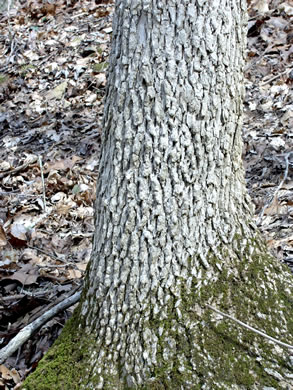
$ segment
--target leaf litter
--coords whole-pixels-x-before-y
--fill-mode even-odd
[[[100,143],[102,114],[112,26],[111,21],[114,5],[112,0],[59,0],[52,2],[41,0],[19,0],[11,10],[0,13],[0,245],[0,350],[23,328],[80,287],[91,252],[95,191]],[[292,227],[293,211],[292,92],[293,75],[292,58],[293,30],[292,26],[293,8],[291,2],[278,0],[253,0],[249,2],[247,62],[245,71],[246,93],[244,105],[245,121],[243,129],[244,147],[243,155],[248,189],[255,206],[255,219],[274,254],[293,269],[293,244]],[[43,326],[40,330],[0,367],[0,389],[18,389],[22,381],[37,365],[39,361],[60,333],[65,322],[71,315],[73,308],[61,312]]]

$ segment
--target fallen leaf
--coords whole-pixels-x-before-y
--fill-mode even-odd
[[[7,171],[12,168],[11,167],[11,166],[9,162],[5,161],[1,161],[0,164],[0,171],[2,172]]]
[[[30,264],[26,264],[22,266],[22,268],[10,276],[2,278],[2,280],[13,280],[18,281],[23,285],[30,285],[36,283],[37,280],[39,276],[38,268],[33,266]]]
[[[65,93],[68,83],[68,81],[65,81],[63,82],[57,86],[52,90],[48,92],[46,96],[49,100],[56,99],[61,100]]]
[[[74,165],[75,165],[77,161],[81,160],[81,157],[75,155],[71,157],[63,160],[62,160],[51,163],[47,163],[45,166],[45,168],[44,172],[47,173],[53,170],[57,171],[60,170],[60,171],[68,169],[72,169]]]
[[[2,247],[6,245],[7,243],[6,235],[4,230],[1,224],[0,227],[0,247]]]
[[[10,228],[10,234],[14,237],[20,240],[22,240],[26,241],[27,237],[26,236],[27,230],[25,226],[21,224],[17,223],[13,223]]]
[[[78,270],[68,270],[68,278],[71,279],[81,278],[83,274]]]
[[[273,215],[278,214],[280,206],[280,205],[276,196],[273,200],[273,202],[265,209],[264,214],[265,215],[269,216]]]

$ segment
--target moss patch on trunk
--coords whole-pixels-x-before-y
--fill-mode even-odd
[[[171,297],[166,308],[167,316],[162,321],[153,313],[143,325],[158,337],[157,362],[142,385],[136,386],[137,389],[172,389],[176,388],[191,389],[263,389],[266,385],[278,389],[286,389],[292,387],[290,352],[276,345],[272,342],[211,311],[206,305],[210,304],[244,322],[284,342],[293,344],[293,307],[290,292],[292,288],[292,278],[287,269],[266,253],[266,249],[258,240],[248,242],[240,255],[222,264],[222,269],[218,269],[219,259],[211,254],[209,258],[210,269],[202,272],[201,280],[192,279],[191,283],[183,279],[180,292],[180,305],[177,297]],[[78,309],[72,318],[66,325],[61,336],[39,364],[36,371],[24,382],[22,389],[31,390],[118,389],[129,389],[127,379],[123,369],[123,356],[117,363],[117,375],[110,377],[103,370],[116,345],[109,346],[109,356],[100,361],[94,358],[98,343],[95,334],[86,335],[83,331],[83,327],[77,328],[80,321]],[[102,374],[104,381],[101,388],[100,378]],[[174,340],[174,346],[170,348],[170,340]]]

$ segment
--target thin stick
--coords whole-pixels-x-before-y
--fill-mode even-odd
[[[289,344],[279,341],[279,340],[272,337],[263,332],[256,329],[246,324],[239,320],[238,320],[231,316],[222,312],[219,310],[215,308],[210,305],[205,305],[209,308],[219,314],[232,320],[245,328],[246,328],[263,337],[268,339],[281,346],[285,348],[292,349],[293,351],[293,346]]]
[[[27,247],[34,250],[39,251],[41,253],[42,253],[47,256],[50,257],[55,260],[58,261],[65,263],[65,260],[62,259],[57,257],[58,256],[54,256],[54,255],[49,253],[49,252],[44,251],[44,250],[37,247],[32,246],[28,245]],[[72,264],[70,263],[66,263],[66,265],[68,264]]]
[[[286,70],[282,72],[267,80],[260,83],[260,86],[263,86],[270,83],[275,80],[279,78],[283,75],[287,73],[288,71],[288,69],[286,69]]]
[[[8,20],[7,18],[8,22],[10,36],[12,36],[12,30],[10,20],[10,12],[11,4],[12,0],[8,0],[8,6],[7,10],[8,16]]]
[[[8,196],[12,194],[17,196],[20,197],[37,197],[40,195],[25,193],[21,193],[20,190],[15,190],[11,191],[5,191],[7,192],[0,191],[0,196]]]
[[[0,179],[1,179],[6,176],[20,171],[25,169],[30,165],[36,162],[37,160],[36,156],[35,158],[34,156],[31,160],[23,164],[18,167],[13,169],[13,170],[4,171],[0,171]]]
[[[251,68],[257,64],[255,63],[258,63],[266,54],[268,52],[272,49],[273,45],[269,45],[271,46],[268,46],[260,56],[253,60],[248,64],[246,66],[244,71],[246,72]]]
[[[273,196],[270,202],[267,203],[263,208],[257,220],[257,225],[260,223],[265,211],[273,202],[276,199],[278,192],[281,188],[286,180],[288,175],[289,165],[289,159],[292,152],[290,152],[285,155],[285,162],[286,166],[283,179],[282,180],[275,191]]]
[[[53,317],[58,313],[66,309],[74,304],[79,301],[81,294],[80,290],[74,294],[58,304],[48,311],[41,316],[30,324],[24,327],[5,347],[0,350],[0,365],[9,357],[30,338],[34,332],[35,332],[45,323]]]
[[[43,172],[42,157],[40,156],[38,156],[38,158],[40,169],[42,182],[43,192],[43,210],[46,214],[46,201],[45,188],[45,184]]]

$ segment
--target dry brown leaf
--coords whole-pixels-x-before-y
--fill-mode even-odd
[[[16,271],[13,275],[6,277],[3,278],[3,280],[13,280],[18,281],[23,285],[30,285],[36,283],[37,280],[39,276],[38,268],[33,266],[30,264],[26,264],[22,266],[20,270]]]
[[[78,269],[84,272],[86,269],[88,263],[86,262],[82,263],[78,263],[77,265]]]
[[[83,273],[78,270],[75,270],[71,269],[67,271],[67,275],[69,279],[74,279],[81,278],[83,275]]]
[[[13,379],[12,378],[11,373],[10,369],[9,369],[5,366],[4,365],[0,365],[0,372],[3,378],[7,380]]]
[[[52,90],[47,93],[46,96],[48,100],[54,99],[61,100],[63,97],[67,88],[68,82],[69,81],[65,81],[61,83]]]
[[[37,253],[37,251],[31,248],[25,248],[22,253],[22,260],[26,262],[31,262],[29,263],[35,265],[39,265],[42,263],[42,259],[40,257]]]
[[[270,206],[265,209],[264,214],[265,215],[269,216],[274,215],[279,213],[280,205],[277,197],[275,197],[270,205]]]
[[[0,225],[0,247],[2,247],[6,245],[7,243],[6,235],[2,225]]]
[[[77,161],[82,160],[82,158],[78,156],[75,155],[71,157],[63,160],[62,160],[51,163],[47,163],[45,166],[45,168],[44,172],[47,173],[51,171],[51,170],[60,171],[70,169],[72,169],[74,165],[75,165]]]
[[[59,215],[66,215],[64,216],[68,215],[69,210],[71,209],[71,205],[67,204],[68,205],[64,204],[57,204],[56,210]]]
[[[21,380],[20,376],[18,372],[15,368],[12,368],[10,371],[10,373],[15,384],[17,384],[21,382]]]

